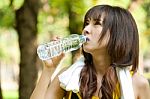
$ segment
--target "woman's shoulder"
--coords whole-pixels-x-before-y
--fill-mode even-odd
[[[133,83],[137,85],[138,88],[142,88],[149,87],[149,83],[147,79],[141,74],[137,72],[133,75],[132,79],[133,77]]]
[[[134,90],[137,97],[141,97],[145,96],[146,97],[150,97],[149,92],[150,94],[150,88],[148,80],[141,74],[137,72],[138,73],[135,73],[132,77]],[[147,98],[139,98],[142,99],[149,99]]]

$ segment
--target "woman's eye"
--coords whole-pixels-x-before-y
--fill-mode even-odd
[[[103,25],[98,21],[97,22],[96,20],[95,25]]]
[[[89,22],[85,22],[85,25],[89,25]]]

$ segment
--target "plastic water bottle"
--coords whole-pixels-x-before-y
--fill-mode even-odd
[[[46,60],[59,55],[63,52],[65,53],[68,52],[73,51],[79,49],[82,45],[82,44],[86,42],[86,36],[83,35],[73,34],[69,36],[58,40],[56,41],[51,41],[51,42],[39,45],[37,49],[37,53],[40,59],[42,60]]]

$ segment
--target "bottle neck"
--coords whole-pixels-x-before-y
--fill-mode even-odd
[[[79,38],[81,43],[85,43],[87,38],[86,36],[82,35],[80,35]]]

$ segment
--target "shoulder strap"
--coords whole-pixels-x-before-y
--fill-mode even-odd
[[[69,91],[69,95],[68,99],[82,99],[79,93],[74,93],[71,91]]]

